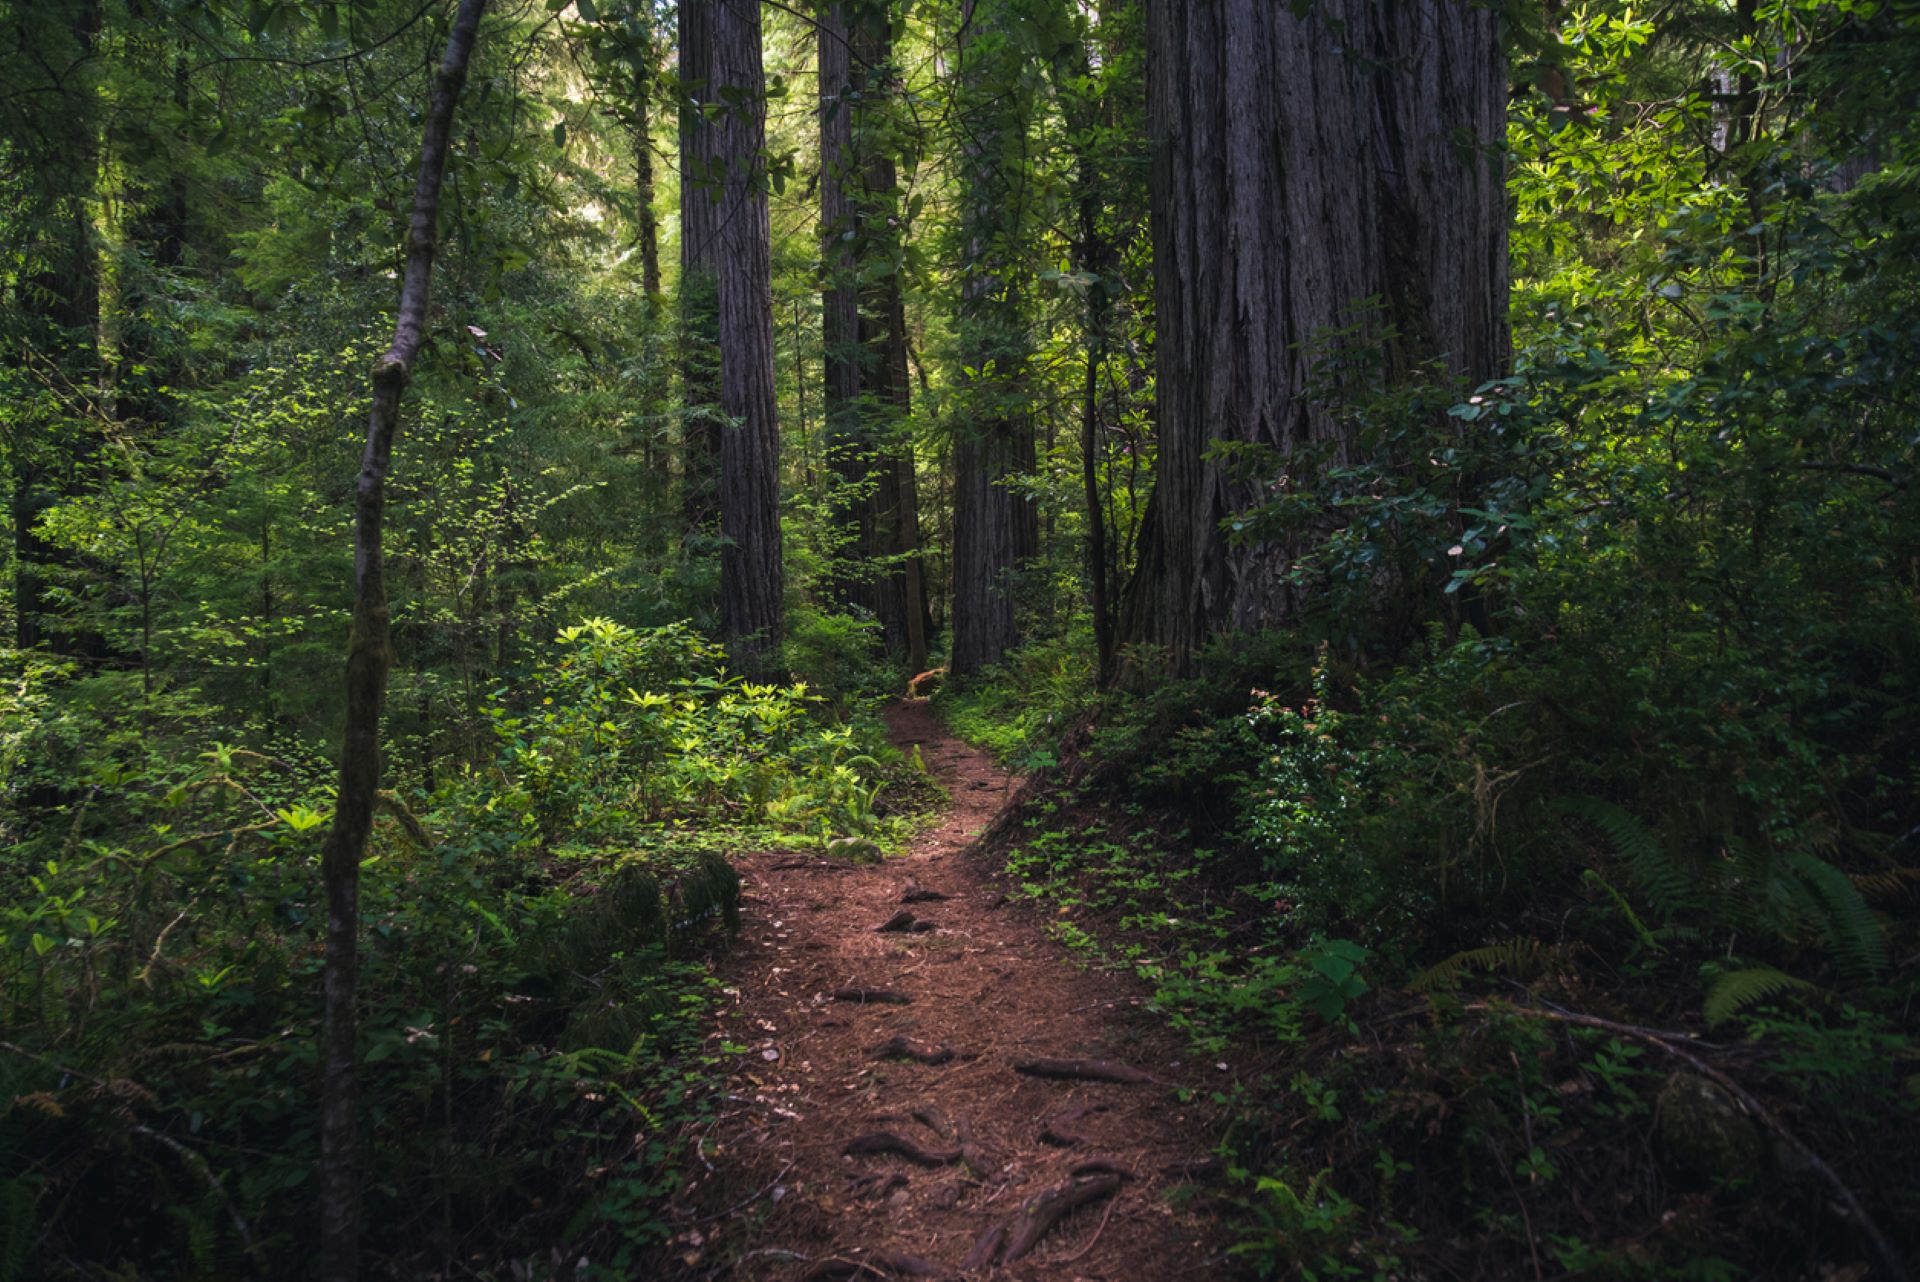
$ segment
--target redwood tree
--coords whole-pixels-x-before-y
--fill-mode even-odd
[[[1039,535],[1033,503],[1018,485],[1035,470],[1035,440],[1025,378],[1030,346],[1015,260],[1027,211],[1029,159],[1025,148],[1033,95],[1014,19],[1002,0],[977,0],[964,6],[953,117],[960,157],[958,343],[961,366],[968,371],[963,419],[956,425],[953,448],[953,627],[949,667],[958,676],[994,663],[1020,638],[1011,580],[1018,565],[1035,552]]]
[[[778,490],[779,448],[773,350],[770,231],[765,154],[765,93],[759,0],[681,0],[682,77],[699,106],[683,113],[683,260],[710,277],[718,355],[718,506],[721,537],[721,626],[734,660],[745,672],[769,674],[779,662],[784,587]],[[682,288],[700,288],[689,272]]]
[[[1272,450],[1282,467],[1308,453],[1328,467],[1352,460],[1356,444],[1337,405],[1308,391],[1316,361],[1334,354],[1333,342],[1372,349],[1388,384],[1439,363],[1465,387],[1498,376],[1507,361],[1506,206],[1501,158],[1506,82],[1497,8],[1447,0],[1319,0],[1307,7],[1266,0],[1148,0],[1151,193],[1158,350],[1156,487],[1129,605],[1127,634],[1184,668],[1206,636],[1281,624],[1299,612],[1286,541],[1232,542],[1222,524],[1270,499],[1276,479],[1232,471],[1217,447],[1244,444]]]
[[[824,382],[830,455],[845,492],[834,516],[845,546],[838,593],[842,602],[868,611],[880,624],[885,649],[918,670],[926,664],[926,594],[923,580],[913,454],[900,429],[910,408],[904,306],[901,285],[904,224],[894,152],[893,100],[899,80],[892,62],[892,5],[889,0],[838,0],[824,8],[819,25]]]

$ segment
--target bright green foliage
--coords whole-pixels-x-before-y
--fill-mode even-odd
[[[699,1032],[708,980],[692,957],[710,932],[739,926],[739,879],[721,851],[725,842],[891,831],[878,814],[881,769],[849,727],[823,721],[803,688],[754,686],[723,673],[718,647],[680,624],[642,631],[596,619],[564,630],[522,686],[486,700],[499,745],[495,762],[392,798],[361,877],[366,941],[362,978],[372,1247],[404,1259],[457,1241],[508,1254],[561,1245],[617,1275],[664,1231],[655,1208],[679,1177],[668,1158],[676,1128],[711,1109]],[[49,716],[61,674],[43,665],[24,670],[6,727],[16,743],[66,735],[92,778],[60,827],[25,845],[4,871],[0,984],[11,1051],[0,1057],[0,1090],[21,1104],[0,1120],[0,1220],[76,1259],[138,1232],[154,1267],[275,1273],[296,1270],[315,1148],[311,1086],[322,909],[316,857],[331,773],[324,763],[215,742],[184,760],[166,747],[189,741],[170,704],[146,704],[152,754],[98,728],[84,707]],[[20,751],[8,781],[18,799],[44,778]],[[27,1250],[9,1227],[0,1261]],[[255,1226],[251,1247],[234,1224]]]

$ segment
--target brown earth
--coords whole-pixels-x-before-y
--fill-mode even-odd
[[[905,700],[888,712],[894,742],[921,757],[952,800],[906,855],[856,867],[777,852],[743,857],[745,928],[717,969],[728,993],[714,1041],[739,1046],[722,1113],[701,1139],[673,1261],[694,1277],[769,1280],[910,1276],[1135,1281],[1232,1275],[1204,1181],[1214,1119],[1203,1102],[1222,1075],[1165,1034],[1132,978],[1081,968],[1046,932],[1044,911],[1008,900],[1002,872],[974,841],[1008,807],[1017,779],[943,729],[923,700]],[[1083,1199],[1016,1261],[961,1268],[983,1236],[1002,1226],[1013,1241],[1046,1221],[1050,1190]],[[1013,1065],[1044,1058],[1099,1062],[1150,1076],[1132,1084],[1023,1075]],[[925,932],[876,930],[903,910],[935,925]],[[928,1062],[875,1055],[895,1038]],[[914,887],[948,897],[902,903]]]

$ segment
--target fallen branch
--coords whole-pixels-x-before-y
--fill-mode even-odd
[[[929,1167],[939,1167],[960,1161],[963,1155],[960,1147],[949,1150],[929,1150],[907,1137],[891,1131],[878,1131],[859,1136],[847,1143],[842,1150],[844,1154],[852,1156],[894,1154],[918,1165]]]
[[[1093,1081],[1123,1084],[1160,1084],[1158,1079],[1140,1070],[1110,1061],[1042,1058],[1034,1060],[1016,1062],[1013,1066],[1016,1072],[1026,1075],[1052,1079]]]
[[[1519,1005],[1495,1005],[1483,1002],[1471,1004],[1464,1009],[1480,1011],[1501,1010],[1548,1020],[1594,1028],[1636,1039],[1682,1061],[1726,1090],[1825,1180],[1874,1247],[1893,1282],[1907,1282],[1909,1276],[1901,1260],[1856,1195],[1822,1159],[1742,1085],[1692,1052],[1646,1029],[1574,1012]]]
[[[862,1278],[882,1278],[890,1276],[945,1277],[947,1272],[928,1262],[907,1254],[882,1250],[864,1251],[858,1256],[834,1256],[823,1259],[802,1276],[802,1282],[848,1282]]]

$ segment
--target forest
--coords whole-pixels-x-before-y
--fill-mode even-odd
[[[1902,1282],[1920,1255],[1920,0],[0,0],[0,440],[8,492],[0,571],[0,1282],[384,1278],[550,1282],[932,1278]]]

